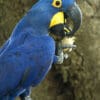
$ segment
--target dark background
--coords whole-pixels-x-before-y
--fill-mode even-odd
[[[38,86],[34,88],[32,94],[33,100],[100,100],[100,31],[99,33],[100,25],[100,0],[77,0],[77,1],[81,8],[83,13],[83,21],[82,25],[80,29],[76,34],[77,39],[76,41],[77,47],[70,55],[69,59],[64,62],[64,64],[58,66],[58,65],[53,66],[51,71],[49,73],[44,81]],[[12,30],[16,24],[34,3],[37,0],[0,0],[0,45],[1,45],[7,40],[10,35],[12,31]]]

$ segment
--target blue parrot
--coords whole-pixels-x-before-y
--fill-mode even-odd
[[[26,14],[17,24],[12,32],[11,36],[9,38],[5,43],[0,49],[0,100],[14,100],[18,96],[24,97],[29,95],[29,91],[31,86],[34,87],[38,85],[45,77],[50,69],[53,63],[58,63],[59,59],[55,54],[55,43],[54,39],[48,34],[51,32],[55,35],[60,37],[62,38],[66,35],[64,31],[63,33],[65,21],[66,16],[68,16],[73,20],[74,26],[73,30],[71,31],[69,35],[73,35],[79,27],[81,23],[81,12],[78,6],[75,1],[76,0],[39,0]],[[30,100],[25,98],[22,100]]]

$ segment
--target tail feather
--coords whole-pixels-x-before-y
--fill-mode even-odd
[[[0,97],[0,100],[15,100],[14,97],[8,96],[2,96],[4,97]]]

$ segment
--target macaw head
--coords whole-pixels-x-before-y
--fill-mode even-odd
[[[66,35],[73,35],[79,28],[81,24],[82,16],[81,11],[75,0],[39,0],[32,8],[29,12],[31,13],[29,13],[30,19],[30,23],[32,23],[32,25],[36,28],[34,29],[39,28],[37,29],[39,32],[39,29],[41,34],[46,34],[48,30],[55,35],[63,37]],[[66,23],[67,18],[70,18],[72,20],[73,24],[73,29],[69,29],[71,28],[67,26]],[[69,34],[66,34],[67,33]]]

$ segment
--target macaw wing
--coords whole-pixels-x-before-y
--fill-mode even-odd
[[[30,61],[29,58],[28,52],[29,53],[31,54],[32,50],[31,52],[31,49],[35,48],[33,46],[30,50],[29,48],[29,43],[31,40],[28,41],[28,38],[26,37],[28,37],[26,33],[25,34],[23,33],[24,34],[14,39],[10,40],[8,47],[6,43],[2,49],[1,47],[1,51],[3,51],[3,48],[4,48],[7,46],[6,50],[4,50],[4,51],[0,56],[0,96],[10,91],[11,90],[12,90],[18,85],[21,80],[23,81],[22,78],[26,69],[32,66],[34,66],[34,61]],[[26,41],[27,39],[27,42],[24,41]]]
[[[51,60],[53,56],[54,48],[51,50],[48,49],[51,48],[52,48],[52,44],[54,44],[54,43],[50,37],[46,36],[42,36],[38,37],[33,35],[34,34],[24,33],[24,34],[14,39],[12,38],[10,41],[9,45],[5,51],[0,55],[0,94],[1,94],[8,91],[12,90],[20,83],[21,79],[23,84],[24,80],[25,82],[24,87],[31,85],[34,79],[34,83],[35,85],[39,83],[45,76],[49,69],[48,67],[51,65]],[[22,79],[24,74],[24,73],[29,67],[31,70],[30,74],[27,81],[26,82],[24,78],[23,81]],[[47,54],[49,55],[44,55]],[[47,45],[48,44],[50,45]]]

